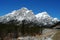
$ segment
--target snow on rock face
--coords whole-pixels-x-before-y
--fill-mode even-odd
[[[51,25],[59,21],[57,20],[59,19],[53,18],[49,15],[48,14],[47,12],[43,12],[41,13],[36,14],[38,15],[34,15],[36,16],[38,21],[44,25],[48,25],[47,24]]]
[[[36,15],[36,16],[39,22],[45,24],[43,25],[52,24],[51,20],[52,22],[52,17],[51,17],[46,13],[48,12],[43,12]]]
[[[41,24],[42,23],[44,25],[52,24],[51,25],[54,23],[58,22],[58,19],[57,18],[53,18],[50,16],[49,16],[47,12],[38,13],[37,15],[33,15],[35,14],[31,11],[33,10],[28,10],[28,9],[24,7],[22,8],[21,9],[12,11],[12,12],[0,17],[0,22],[9,22],[11,20],[15,20],[20,21],[24,20],[36,22],[37,24]]]
[[[2,16],[1,20],[2,18],[2,22],[6,19],[5,23],[6,22],[12,20],[16,20],[21,21],[25,19],[26,20],[30,20],[30,21],[34,19],[35,18],[36,18],[32,11],[27,9],[27,8],[24,7],[18,10],[15,10],[10,13],[3,16]],[[3,21],[3,19],[4,19],[4,20]]]
[[[52,21],[56,23],[56,22],[60,21],[59,19],[55,18],[54,17]]]
[[[47,17],[45,16],[51,17],[46,13],[48,12],[42,12],[40,13],[39,13],[35,16],[38,17]]]
[[[35,19],[35,16],[32,11],[27,9],[28,8],[22,8],[19,10],[17,10],[18,15],[16,17],[17,20],[22,20],[20,19],[24,20],[22,19],[29,20],[31,21],[34,17]]]

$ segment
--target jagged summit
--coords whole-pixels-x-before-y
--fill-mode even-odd
[[[0,22],[4,23],[8,22],[12,20],[22,21],[25,20],[29,22],[33,22],[38,24],[41,25],[41,24],[46,25],[51,25],[59,21],[57,18],[54,18],[50,16],[47,12],[43,12],[39,13],[36,15],[32,12],[33,11],[28,9],[24,7],[22,8],[21,9],[12,11],[12,12],[0,17]]]
[[[47,12],[42,12],[40,13],[39,13],[36,15],[35,16],[40,19],[41,18],[45,19],[48,18],[53,18],[51,17],[50,16]]]
[[[11,20],[19,20],[17,21],[28,20],[26,21],[30,20],[28,21],[35,20],[35,18],[36,18],[34,14],[31,10],[28,10],[28,9],[24,7],[18,10],[15,10],[10,13],[7,14],[1,17],[1,21],[0,22],[4,22],[2,21],[7,22]]]
[[[35,16],[38,17],[45,16],[43,17],[48,16],[49,16],[47,12],[43,12],[39,13]]]
[[[51,17],[47,12],[40,12],[42,13],[37,13],[39,14],[35,15],[37,18],[39,22],[40,23],[44,25],[48,25],[46,24],[50,25],[54,25],[52,24],[58,22],[58,19],[56,18]]]
[[[20,10],[28,10],[26,7],[22,7]]]

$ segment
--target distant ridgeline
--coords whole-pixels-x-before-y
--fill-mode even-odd
[[[60,29],[60,22],[57,22],[57,23],[51,26],[51,27],[56,29]]]

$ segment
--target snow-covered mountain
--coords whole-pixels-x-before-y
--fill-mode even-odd
[[[20,21],[25,20],[30,21],[34,21],[36,17],[35,16],[32,11],[33,10],[28,10],[28,9],[24,7],[18,10],[15,10],[10,13],[7,14],[1,17],[0,18],[0,22],[7,22],[11,20],[15,20]]]
[[[0,22],[5,23],[6,23],[12,20],[17,20],[17,22],[20,21],[20,22],[24,20],[28,21],[26,22],[31,22],[36,23],[40,25],[42,24],[45,25],[52,25],[60,20],[56,19],[58,18],[53,18],[50,16],[49,16],[47,12],[38,13],[36,16],[32,11],[33,10],[28,10],[28,9],[24,7],[22,8],[21,9],[12,11],[12,12],[0,17]]]
[[[60,20],[56,19],[58,18],[54,18],[50,16],[47,12],[40,12],[42,13],[37,13],[39,14],[35,15],[37,19],[39,22],[40,23],[44,25],[52,25]]]

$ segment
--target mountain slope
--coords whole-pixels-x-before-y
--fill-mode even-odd
[[[11,13],[5,15],[1,17],[0,18],[1,18],[0,21],[0,22],[4,22],[2,21],[7,22],[11,20],[15,20],[19,21],[26,20],[28,21],[35,20],[36,17],[35,16],[32,11],[27,9],[27,8],[24,7],[18,10],[15,10]]]
[[[56,19],[58,18],[53,18],[50,16],[49,16],[47,12],[38,13],[36,16],[32,11],[33,10],[28,10],[28,9],[24,7],[22,8],[21,9],[12,11],[12,12],[0,17],[0,22],[4,23],[8,23],[12,21],[12,20],[16,20],[17,23],[18,21],[20,25],[24,19],[26,22],[27,23],[28,23],[32,22],[37,24],[38,25],[52,25],[60,20]]]
[[[40,12],[42,13],[37,13],[39,14],[35,15],[37,18],[37,19],[39,22],[40,23],[44,25],[52,25],[60,20],[56,19],[58,18],[54,18],[47,14],[49,13],[45,12]]]

